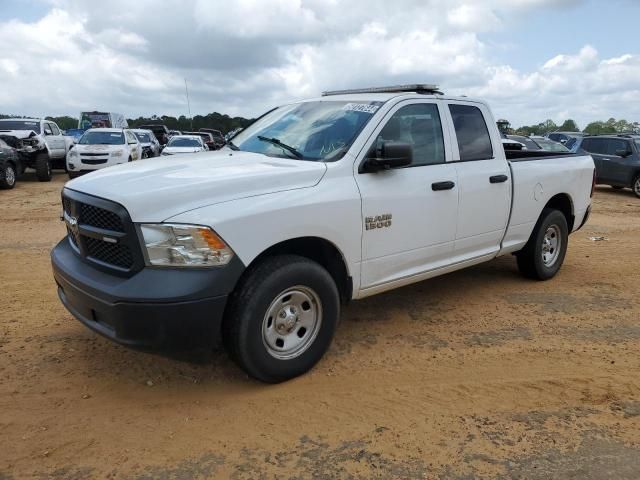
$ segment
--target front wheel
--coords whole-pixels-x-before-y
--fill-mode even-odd
[[[517,255],[517,263],[520,271],[525,277],[541,280],[547,280],[556,275],[562,265],[566,254],[568,243],[568,227],[566,219],[563,213],[554,209],[544,209],[527,244]]]
[[[6,163],[4,168],[0,168],[0,189],[11,189],[15,187],[16,181],[17,176],[15,167],[10,163]]]
[[[39,182],[46,182],[51,181],[52,177],[52,172],[51,161],[47,153],[40,153],[36,155],[35,164],[36,176]]]
[[[633,191],[635,195],[639,198],[640,198],[640,175],[638,175],[635,179],[633,185]]]
[[[224,340],[230,355],[241,368],[254,378],[269,383],[281,382],[305,373],[317,363],[329,347],[339,318],[340,306],[338,290],[330,274],[319,264],[303,257],[291,255],[282,255],[265,259],[242,280],[230,301],[230,307],[225,317]]]

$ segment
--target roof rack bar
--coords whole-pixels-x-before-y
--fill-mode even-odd
[[[437,85],[429,84],[409,84],[407,85],[402,85],[378,87],[374,87],[358,89],[353,89],[329,91],[322,92],[322,96],[327,96],[351,94],[370,93],[391,93],[414,92],[426,94],[443,94],[439,89]]]

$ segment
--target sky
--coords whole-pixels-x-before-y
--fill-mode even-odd
[[[590,121],[614,118],[640,122],[640,52],[636,25],[640,17],[640,0],[353,0],[103,0],[99,2],[79,0],[0,0],[0,112],[36,116],[78,115],[79,111],[96,110],[119,112],[130,118],[154,115],[188,115],[184,84],[188,82],[192,115],[214,112],[254,117],[275,106],[295,100],[318,96],[324,90],[412,83],[436,83],[447,94],[482,98],[490,103],[497,118],[507,118],[514,126],[534,124],[550,119],[558,123],[572,117],[583,128]]]

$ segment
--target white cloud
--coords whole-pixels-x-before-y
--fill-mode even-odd
[[[612,116],[634,119],[640,96],[636,80],[640,73],[640,56],[624,50],[612,58],[603,58],[589,41],[579,52],[559,52],[540,67],[526,72],[496,61],[493,48],[482,42],[483,33],[524,27],[513,23],[540,10],[576,7],[585,0],[401,0],[392,3],[381,0],[238,0],[234,2],[203,0],[186,3],[180,0],[87,2],[79,0],[54,0],[55,7],[36,23],[13,21],[0,23],[0,100],[3,112],[41,115],[72,114],[94,108],[121,111],[128,115],[185,114],[184,77],[189,81],[192,109],[195,113],[221,112],[251,116],[288,100],[314,96],[327,89],[399,83],[427,82],[440,84],[445,92],[480,96],[491,101],[497,116],[509,118],[515,124],[552,118],[559,121],[569,116],[581,121]]]

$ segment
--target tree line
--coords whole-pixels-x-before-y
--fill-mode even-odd
[[[617,120],[613,117],[605,121],[595,121],[590,123],[584,128],[583,132],[591,135],[608,134],[633,133],[640,133],[640,122],[630,122],[623,119]],[[558,126],[553,120],[549,119],[536,125],[524,126],[514,129],[507,125],[507,130],[511,133],[528,136],[533,135],[544,135],[554,131],[581,132],[576,122],[572,119],[568,119]]]
[[[139,117],[135,119],[127,119],[129,126],[133,128],[146,124],[165,124],[170,130],[191,131],[196,131],[200,128],[211,128],[219,130],[224,134],[237,128],[245,128],[254,120],[241,117],[231,117],[225,114],[221,114],[217,112],[213,112],[206,115],[197,115],[190,119],[183,115],[177,117],[163,115],[161,116],[152,115],[151,117]],[[45,119],[53,121],[63,130],[78,128],[78,118],[67,116],[61,116],[49,117]],[[0,118],[18,118],[18,115],[12,115],[0,114]]]

